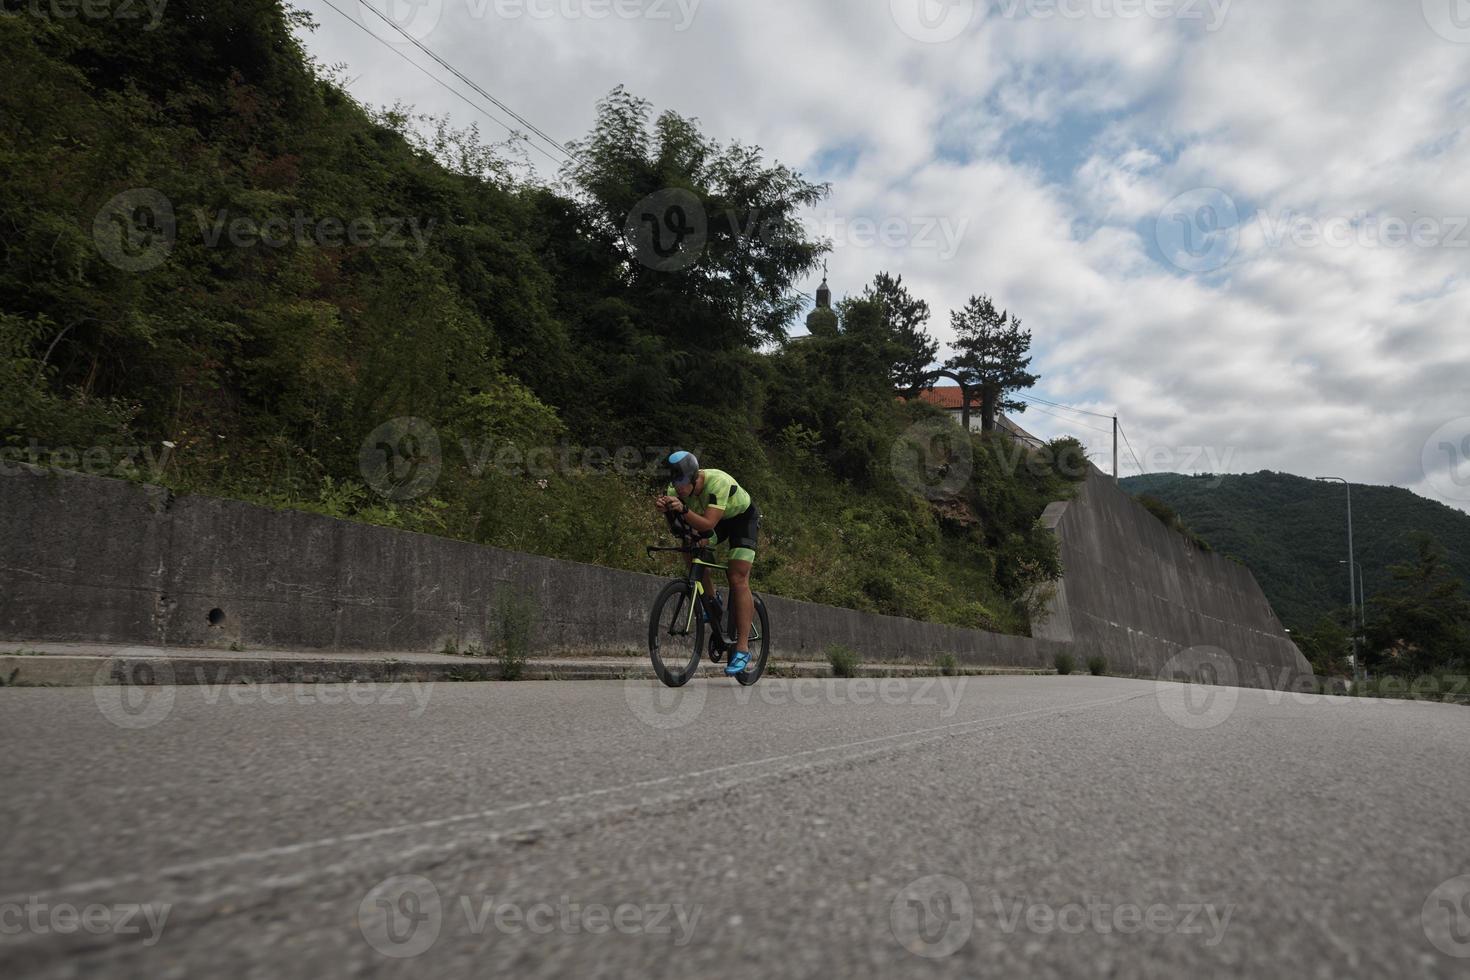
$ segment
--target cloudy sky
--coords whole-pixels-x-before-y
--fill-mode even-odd
[[[434,52],[560,142],[586,134],[598,98],[620,83],[662,108],[697,117],[708,135],[760,145],[771,157],[833,184],[832,197],[810,215],[810,227],[834,240],[830,279],[837,296],[857,291],[880,269],[899,273],[935,310],[932,332],[949,339],[948,311],[981,291],[1018,314],[1033,333],[1040,398],[1120,417],[1134,452],[1124,451],[1123,473],[1158,470],[1240,472],[1268,469],[1400,485],[1470,511],[1470,0],[723,0],[331,0],[298,0],[320,24],[305,42],[322,63],[343,65],[353,95],[372,106],[403,101],[499,138],[507,132],[398,56],[468,90],[366,11],[385,11]],[[1019,421],[1044,437],[1064,431],[1084,437],[1103,463],[1111,454],[1107,420],[1036,406]]]

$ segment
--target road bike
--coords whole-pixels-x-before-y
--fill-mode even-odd
[[[707,654],[712,662],[719,663],[735,651],[734,609],[723,610],[704,589],[702,574],[704,569],[724,571],[728,566],[709,561],[710,552],[701,539],[694,543],[675,547],[647,546],[647,553],[672,552],[690,555],[685,575],[666,584],[654,601],[649,622],[649,651],[654,671],[661,682],[670,687],[681,687],[696,675],[702,656]],[[762,597],[753,593],[754,611],[748,641],[750,660],[745,670],[733,676],[740,684],[748,686],[757,682],[763,673],[769,653],[769,619]]]

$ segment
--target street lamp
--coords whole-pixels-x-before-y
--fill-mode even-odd
[[[1366,624],[1366,606],[1364,597],[1365,577],[1361,564],[1354,561],[1357,575],[1357,596],[1359,621],[1365,628]],[[1337,564],[1347,564],[1347,560],[1339,559]]]
[[[1355,620],[1359,618],[1357,611],[1358,594],[1355,553],[1353,542],[1353,531],[1351,501],[1351,485],[1346,479],[1339,477],[1317,477],[1318,482],[1341,482],[1347,491],[1347,517],[1349,557],[1346,562],[1339,562],[1348,564],[1350,581],[1350,609]],[[1353,633],[1354,678],[1361,683],[1363,679],[1363,670],[1358,650],[1358,631],[1355,623]]]

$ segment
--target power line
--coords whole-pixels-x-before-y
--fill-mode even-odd
[[[1111,430],[1097,426],[1078,420],[1069,418],[1040,407],[1031,405],[1034,410],[1066,422],[1066,423],[1106,434],[1111,434]]]
[[[1086,410],[1046,400],[1033,395],[1027,395],[1027,400],[1074,412],[1111,420],[1114,416],[1107,414]]]
[[[447,90],[473,109],[514,135],[519,131],[472,101],[452,86],[410,58],[406,54],[372,31],[357,19],[348,14],[330,0],[321,1],[359,29],[365,32],[427,77]],[[403,31],[381,14],[369,7],[368,8],[415,45],[491,102],[541,137],[574,162],[574,158],[566,148],[543,133],[528,121],[496,99]],[[527,145],[536,150],[558,167],[569,161],[557,158],[536,143],[527,139]]]
[[[1121,424],[1118,425],[1119,433],[1121,434],[1130,454],[1138,467],[1140,475],[1145,473],[1144,467],[1133,450],[1131,444],[1127,438],[1126,434],[1123,430]]]

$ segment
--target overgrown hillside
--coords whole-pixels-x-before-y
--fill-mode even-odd
[[[892,373],[906,355],[886,298],[870,289],[841,305],[836,329],[791,343],[786,336],[826,244],[809,238],[795,218],[828,191],[750,148],[714,142],[692,122],[614,90],[556,188],[529,182],[510,151],[401,108],[376,113],[356,103],[305,58],[294,33],[311,25],[270,0],[170,4],[155,29],[140,21],[50,17],[8,0],[0,21],[0,60],[11,83],[0,89],[0,228],[0,453],[18,458],[631,569],[666,570],[641,549],[665,534],[648,503],[658,459],[672,446],[690,448],[749,487],[766,515],[756,585],[778,594],[965,625],[1025,631],[1028,596],[1059,571],[1054,544],[1035,519],[1081,475],[1072,441],[1020,460],[1002,439],[965,437],[930,407],[895,400]],[[645,250],[643,221],[653,194],[693,199],[708,217],[692,262]]]
[[[1321,618],[1348,606],[1348,575],[1340,561],[1346,559],[1346,495],[1342,484],[1319,482],[1292,475],[1264,471],[1256,474],[1194,477],[1175,474],[1150,474],[1121,481],[1129,493],[1154,495],[1175,510],[1186,525],[1216,550],[1239,559],[1252,569],[1283,622],[1300,634],[1314,627]],[[1410,561],[1416,554],[1411,532],[1426,532],[1446,550],[1448,564],[1461,578],[1470,581],[1470,515],[1399,488],[1353,484],[1352,499],[1356,552],[1365,577],[1365,596],[1369,599],[1391,586],[1390,565]]]

